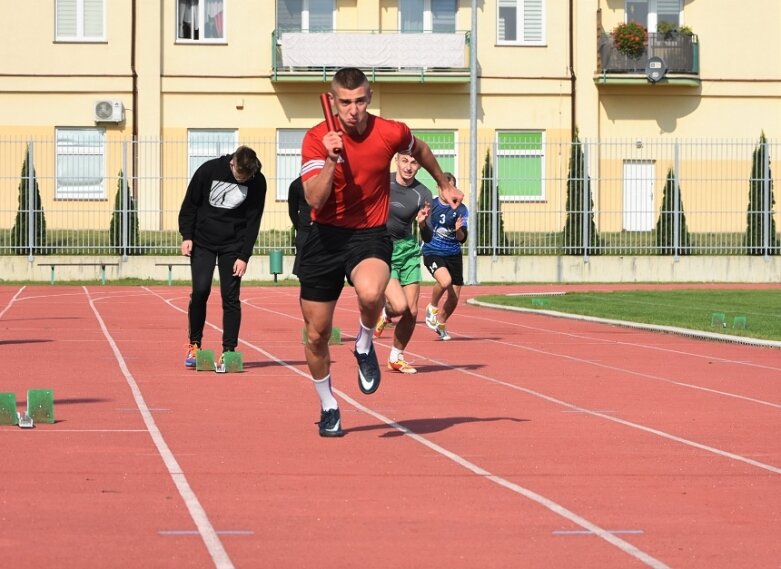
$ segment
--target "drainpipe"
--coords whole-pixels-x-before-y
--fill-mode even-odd
[[[476,220],[477,204],[477,60],[476,56],[477,48],[477,0],[471,0],[470,58],[470,189],[469,210]],[[474,285],[478,284],[477,275],[477,256],[476,252],[477,242],[477,232],[473,230],[468,232],[469,270],[467,284]]]
[[[571,86],[571,134],[570,139],[573,139],[577,127],[576,114],[576,76],[574,70],[574,0],[569,0],[568,14],[569,18],[569,67]]]
[[[131,142],[132,156],[132,174],[125,173],[128,180],[137,180],[138,172],[138,145],[137,141],[138,135],[138,78],[136,68],[137,25],[136,27],[137,11],[136,0],[132,0],[131,5],[131,47],[130,62],[132,78],[132,110],[133,114],[132,121],[132,138]],[[134,182],[133,186],[136,192],[138,184]]]

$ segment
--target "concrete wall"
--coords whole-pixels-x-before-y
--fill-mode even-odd
[[[677,261],[670,257],[592,257],[586,262],[580,257],[530,256],[496,257],[477,257],[477,274],[479,283],[637,283],[660,282],[685,283],[689,282],[772,283],[781,282],[781,257],[768,258],[743,256],[723,257],[700,256],[682,257]],[[92,264],[105,263],[105,278],[107,282],[130,278],[143,279],[166,282],[169,277],[169,263],[172,279],[176,281],[189,281],[190,275],[187,258],[179,257],[131,257],[124,261],[118,257],[67,257],[55,256],[37,257],[31,262],[25,256],[0,258],[2,281],[23,282],[50,282],[52,276],[51,263],[64,263],[54,268],[54,283],[69,280],[103,282],[102,268]],[[268,255],[259,255],[251,258],[246,280],[272,280]],[[291,274],[293,258],[287,255],[283,260],[284,271],[278,280],[295,279]],[[432,282],[431,278],[424,270],[424,282]],[[465,276],[469,274],[467,259],[464,268]]]

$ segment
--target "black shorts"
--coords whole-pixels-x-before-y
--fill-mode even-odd
[[[300,281],[300,299],[317,301],[330,301],[338,299],[344,286],[345,278],[350,285],[350,274],[361,261],[368,258],[379,258],[390,266],[392,251],[392,242],[385,226],[366,229],[349,229],[313,223],[306,241],[298,256],[297,275]]]
[[[423,260],[424,265],[433,277],[436,270],[442,268],[446,268],[450,275],[452,284],[456,286],[463,286],[463,260],[462,255],[450,255],[446,256],[430,255],[424,255]]]

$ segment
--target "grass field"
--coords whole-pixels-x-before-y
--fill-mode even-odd
[[[778,291],[766,290],[676,290],[672,291],[637,291],[570,293],[564,295],[514,296],[493,295],[481,296],[477,300],[495,304],[561,312],[618,320],[676,327],[770,340],[781,341],[781,296]],[[722,325],[718,313],[725,315]],[[744,329],[741,317],[746,318]]]

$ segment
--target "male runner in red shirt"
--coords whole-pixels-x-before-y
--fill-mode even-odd
[[[428,145],[415,138],[404,123],[389,120],[367,113],[373,92],[366,77],[358,68],[343,68],[333,76],[329,97],[337,112],[339,131],[329,131],[325,121],[311,128],[305,136],[302,147],[302,176],[307,201],[312,208],[313,226],[299,257],[300,302],[307,333],[305,357],[321,403],[319,430],[321,437],[343,436],[338,405],[331,388],[329,339],[331,334],[334,310],[346,278],[357,294],[360,318],[354,353],[357,359],[359,387],[364,394],[376,392],[380,382],[380,370],[372,342],[374,326],[384,306],[384,292],[389,280],[392,243],[385,226],[389,203],[389,170],[392,159],[397,152],[408,152],[427,170],[437,183],[441,192],[457,205],[464,195],[448,181]]]

